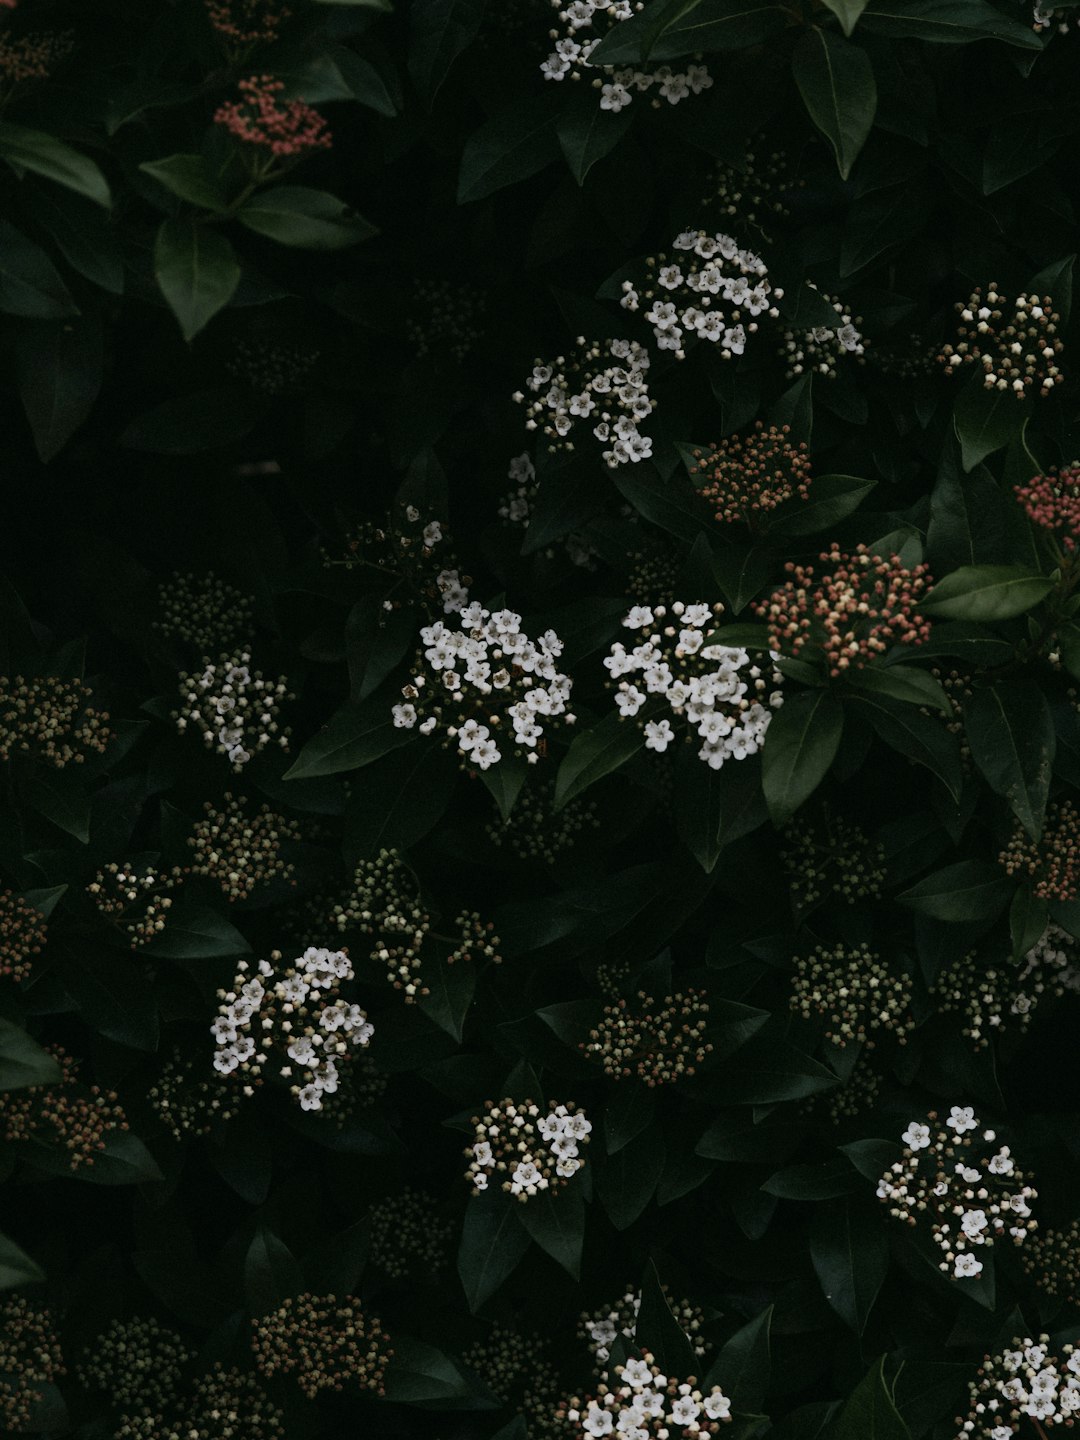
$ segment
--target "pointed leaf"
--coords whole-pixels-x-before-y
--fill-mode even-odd
[[[1034,840],[1040,838],[1049,793],[1056,747],[1056,735],[1049,706],[1039,687],[1030,679],[1021,684],[1001,682],[980,688],[964,710],[964,726],[974,760],[992,790],[1006,799],[1017,818]]]
[[[871,129],[877,105],[877,93],[873,70],[865,51],[836,35],[816,27],[808,27],[792,53],[792,67],[795,80],[811,120],[832,145],[842,179],[846,179]]]
[[[192,340],[231,299],[240,281],[241,270],[232,246],[225,236],[213,229],[184,220],[165,220],[159,228],[154,251],[154,273],[161,291],[178,321],[185,340]]]
[[[843,730],[843,708],[837,697],[827,689],[791,695],[772,717],[765,737],[763,771],[763,789],[773,824],[783,826],[820,784],[836,756]]]
[[[883,1283],[888,1266],[889,1245],[881,1213],[844,1197],[816,1207],[810,1232],[810,1256],[825,1297],[831,1307],[856,1334],[863,1335],[871,1309]]]

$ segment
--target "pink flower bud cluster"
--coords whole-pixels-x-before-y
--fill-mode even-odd
[[[272,42],[277,38],[282,24],[291,17],[291,11],[277,0],[205,0],[208,17],[213,28],[226,39],[243,46]]]
[[[1031,521],[1036,525],[1056,535],[1066,552],[1072,554],[1077,548],[1076,534],[1080,529],[1080,461],[1058,470],[1051,470],[1047,475],[1036,475],[1029,482],[1014,486],[1015,495]]]
[[[843,552],[835,542],[818,557],[832,572],[817,578],[814,567],[788,562],[784,568],[791,578],[768,599],[755,604],[755,612],[769,624],[769,645],[781,654],[797,658],[808,647],[824,654],[831,677],[837,677],[850,669],[860,669],[881,656],[893,645],[921,645],[930,637],[930,622],[914,610],[928,587],[927,566],[920,564],[908,570],[895,554],[887,558],[876,556],[863,544],[853,552]]]
[[[300,98],[285,102],[278,98],[285,87],[284,82],[267,75],[242,79],[239,84],[242,100],[223,103],[215,113],[214,120],[241,141],[265,149],[278,158],[298,159],[315,150],[331,148],[332,138],[323,116]]]

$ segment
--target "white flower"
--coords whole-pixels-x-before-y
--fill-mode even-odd
[[[624,1383],[637,1390],[652,1384],[653,1378],[648,1364],[642,1359],[629,1359],[619,1374]]]
[[[956,1256],[954,1264],[954,1278],[974,1277],[981,1273],[984,1264],[969,1252],[963,1252]]]
[[[422,533],[425,547],[431,548],[443,539],[441,527],[438,521],[432,521],[425,526]]]
[[[630,92],[624,85],[616,83],[605,83],[601,88],[600,108],[617,114],[624,108],[631,103],[633,97]]]
[[[905,1144],[915,1151],[930,1147],[931,1139],[931,1132],[929,1126],[913,1121],[901,1137]]]
[[[417,722],[417,713],[414,705],[407,704],[397,704],[392,707],[393,724],[395,728],[412,728]]]
[[[956,1132],[958,1136],[968,1131],[978,1128],[979,1122],[975,1117],[972,1107],[960,1107],[955,1105],[951,1107],[950,1114],[945,1123]]]
[[[659,721],[653,721],[647,722],[644,728],[646,748],[659,753],[666,751],[668,745],[674,737],[670,722],[666,718]]]

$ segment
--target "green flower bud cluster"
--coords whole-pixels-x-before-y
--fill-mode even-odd
[[[199,1378],[175,1408],[162,1411],[144,1411],[136,1416],[122,1416],[113,1440],[285,1440],[284,1414],[263,1391],[255,1375],[224,1366],[219,1362],[206,1374]]]
[[[59,1338],[54,1329],[50,1314],[21,1295],[8,1295],[0,1305],[0,1432],[20,1433],[30,1424],[33,1408],[44,1397],[38,1386],[50,1384],[66,1373]]]
[[[134,1318],[127,1320],[117,1320],[88,1347],[76,1368],[79,1383],[87,1390],[105,1392],[112,1406],[122,1411],[162,1410],[175,1400],[181,1389],[185,1370],[193,1358],[193,1354],[174,1331],[162,1326],[154,1318]]]
[[[168,893],[182,882],[182,873],[177,867],[168,873],[158,871],[150,865],[137,867],[128,862],[119,865],[113,861],[97,872],[95,878],[86,888],[98,912],[113,925],[127,934],[132,950],[149,943],[164,931],[173,901]]]
[[[1029,1277],[1056,1299],[1075,1305],[1080,1294],[1080,1220],[1073,1220],[1063,1228],[1051,1228],[1033,1233],[1020,1251],[1021,1264]]]
[[[206,1067],[201,1055],[184,1059],[180,1048],[176,1047],[148,1092],[147,1099],[161,1122],[178,1143],[189,1136],[208,1135],[216,1121],[227,1121],[241,1112],[235,1088],[213,1070],[206,1079]]]
[[[788,876],[792,898],[797,910],[807,910],[829,894],[852,905],[860,899],[880,896],[886,875],[884,846],[870,839],[860,826],[842,816],[825,812],[819,821],[796,820],[785,832],[786,848],[780,854]]]
[[[445,1266],[453,1228],[452,1223],[438,1213],[438,1199],[431,1193],[406,1186],[402,1191],[387,1197],[372,1208],[370,1219],[370,1257],[372,1264],[393,1280],[419,1275],[434,1275]]]
[[[447,963],[485,959],[497,964],[501,961],[498,938],[477,913],[464,911],[455,918],[453,935],[442,934],[435,929],[435,920],[423,904],[417,879],[396,850],[382,849],[378,856],[357,866],[350,895],[334,906],[329,920],[343,935],[355,930],[373,940],[369,958],[385,967],[390,985],[403,992],[407,1004],[430,992],[423,975],[424,962],[434,962],[440,948],[447,951]]]
[[[462,362],[484,336],[487,304],[483,292],[468,284],[456,284],[448,280],[427,278],[417,281],[412,288],[412,303],[405,324],[407,338],[419,357],[444,350],[457,362]]]
[[[474,1342],[461,1358],[482,1380],[503,1405],[514,1410],[525,1418],[529,1440],[555,1440],[569,1434],[566,1428],[557,1424],[554,1413],[560,1377],[550,1358],[547,1344],[538,1334],[524,1334],[496,1323],[485,1338]]]
[[[158,587],[158,616],[153,626],[164,638],[183,642],[200,654],[209,654],[232,649],[251,636],[254,600],[210,571],[198,575],[178,571]]]
[[[385,1371],[392,1354],[378,1319],[364,1314],[359,1302],[350,1296],[340,1300],[333,1295],[315,1296],[308,1293],[287,1299],[271,1313],[253,1320],[253,1349],[257,1368],[266,1378],[289,1374],[308,1400],[315,1400],[325,1390],[340,1392],[350,1384],[382,1394]]]
[[[239,339],[234,343],[232,355],[225,361],[225,369],[236,378],[245,382],[258,394],[276,396],[298,391],[320,357],[320,350],[301,345],[258,339]]]
[[[246,899],[257,889],[278,880],[293,884],[294,865],[282,858],[282,843],[300,841],[302,833],[299,823],[274,812],[265,803],[249,815],[247,798],[226,792],[220,810],[209,800],[204,805],[205,817],[198,821],[188,843],[193,852],[191,872],[216,882],[229,902]]]
[[[554,782],[534,787],[527,784],[520,793],[510,815],[505,821],[497,817],[487,824],[487,833],[496,846],[507,845],[519,859],[527,861],[541,860],[550,864],[563,852],[573,847],[587,829],[599,829],[595,802],[585,799],[573,799],[557,814],[554,809]]]
[[[0,676],[0,761],[7,761],[17,754],[42,760],[59,770],[71,763],[82,765],[90,754],[103,754],[114,735],[108,726],[109,714],[90,707],[91,689],[80,681],[50,676],[32,678]]]
[[[855,1041],[871,1048],[876,1043],[872,1032],[880,1030],[892,1031],[902,1045],[915,1023],[911,1013],[912,979],[906,972],[894,975],[884,961],[864,943],[855,948],[818,946],[809,957],[796,957],[790,1008],[808,1020],[816,1015],[826,1018],[825,1038],[838,1048]]]
[[[714,1047],[704,1039],[709,1008],[703,992],[691,990],[664,997],[660,1004],[644,991],[639,991],[634,1007],[624,998],[604,1007],[602,1021],[579,1046],[589,1058],[598,1062],[609,1077],[616,1080],[636,1077],[650,1087],[673,1083],[692,1074]]]

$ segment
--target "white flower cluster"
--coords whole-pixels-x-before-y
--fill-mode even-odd
[[[273,742],[287,750],[289,730],[280,728],[277,718],[282,700],[292,699],[284,676],[273,682],[250,668],[251,654],[243,651],[221,656],[217,662],[206,661],[204,671],[198,675],[181,674],[179,688],[183,707],[172,715],[181,734],[191,726],[198,731],[207,747],[227,756],[237,773],[257,753]]]
[[[713,81],[705,64],[691,62],[684,71],[674,71],[666,64],[653,71],[591,64],[590,56],[605,36],[593,32],[597,22],[606,22],[608,30],[632,17],[643,5],[626,0],[550,0],[565,30],[551,29],[550,37],[556,45],[540,69],[546,80],[581,79],[585,69],[598,72],[592,82],[600,91],[600,108],[616,114],[632,102],[633,92],[646,93],[655,85],[661,98],[674,106],[692,94],[697,95],[712,87]]]
[[[612,468],[651,457],[652,439],[639,433],[638,424],[649,417],[655,405],[649,394],[647,375],[651,360],[646,350],[636,342],[618,339],[589,343],[577,336],[578,353],[569,360],[560,355],[552,365],[537,360],[526,388],[537,398],[528,403],[526,429],[541,429],[551,442],[550,449],[574,449],[568,437],[579,419],[590,420],[593,436],[607,447],[603,452],[604,461]],[[523,404],[526,396],[519,390],[512,398]]]
[[[979,1048],[987,1047],[992,1036],[1001,1034],[1014,1024],[1021,1032],[1027,1029],[1043,996],[1061,997],[1067,992],[1080,993],[1080,969],[1075,962],[1076,940],[1052,922],[1037,942],[1025,954],[1018,968],[1007,961],[988,966],[975,950],[963,956],[944,970],[933,987],[941,1012],[958,1011],[964,1016],[963,1034]]]
[[[584,1112],[573,1105],[551,1103],[547,1114],[541,1114],[539,1105],[527,1100],[519,1104],[507,1098],[497,1103],[489,1102],[484,1117],[473,1117],[474,1140],[464,1153],[470,1158],[466,1178],[476,1194],[487,1189],[493,1174],[503,1174],[502,1188],[523,1203],[542,1191],[560,1189],[585,1165],[579,1146],[587,1144],[592,1127]]]
[[[629,1341],[634,1341],[641,1302],[641,1291],[627,1290],[612,1306],[581,1317],[580,1328],[598,1365],[603,1367],[609,1359],[612,1345],[620,1335]],[[674,1301],[664,1286],[664,1292],[675,1318],[690,1340],[694,1354],[698,1359],[705,1355],[706,1346],[696,1335],[704,1319],[703,1312],[688,1301]]]
[[[1033,0],[1032,11],[1032,27],[1036,33],[1043,33],[1052,26],[1056,28],[1057,32],[1062,35],[1069,33],[1070,27],[1068,10],[1054,7],[1053,4],[1047,5],[1040,0]]]
[[[436,678],[429,687],[427,674],[420,670],[402,689],[403,702],[391,708],[395,728],[417,728],[427,736],[442,724],[466,764],[485,771],[504,757],[498,743],[508,727],[513,733],[511,744],[532,763],[538,761],[545,720],[561,718],[568,724],[576,719],[567,709],[573,681],[554,665],[563,648],[563,641],[550,629],[533,642],[521,629],[522,616],[508,609],[491,612],[474,601],[460,613],[460,630],[454,630],[437,621],[421,630],[422,658]]]
[[[731,1403],[718,1385],[704,1390],[691,1380],[682,1382],[664,1375],[649,1351],[643,1351],[641,1357],[629,1359],[617,1374],[622,1385],[604,1387],[596,1397],[573,1398],[559,1415],[578,1427],[580,1434],[596,1440],[611,1435],[623,1440],[674,1440],[675,1436],[707,1436],[717,1434],[720,1424],[731,1421]]]
[[[623,621],[623,627],[641,633],[641,642],[629,650],[617,640],[603,663],[618,685],[615,700],[622,717],[634,717],[644,711],[645,748],[663,753],[676,735],[665,709],[678,718],[685,717],[702,742],[698,757],[717,770],[730,758],[740,760],[760,750],[774,710],[782,704],[780,672],[771,666],[766,674],[744,649],[706,643],[706,633],[723,607],[675,602],[669,609],[676,624],[665,624],[669,612],[665,606],[633,606]]]
[[[1030,1417],[1038,1434],[1045,1435],[1044,1427],[1063,1424],[1073,1428],[1080,1406],[1080,1355],[1070,1343],[1062,1346],[1062,1358],[1049,1353],[1049,1335],[1043,1333],[1035,1341],[1030,1337],[1014,1337],[1012,1346],[995,1355],[985,1357],[976,1381],[969,1383],[970,1406],[968,1415],[961,1425],[957,1440],[976,1435],[988,1440],[1009,1440],[1021,1430],[1022,1417]]]
[[[787,378],[796,378],[806,372],[817,373],[828,378],[836,378],[837,362],[847,355],[862,357],[865,352],[865,340],[858,328],[861,318],[846,311],[842,301],[834,296],[825,294],[822,298],[828,302],[837,315],[836,326],[816,326],[804,331],[785,330],[780,353],[787,363]],[[811,281],[806,281],[809,287],[816,290],[817,286]]]
[[[937,1126],[937,1112],[929,1112],[930,1125],[913,1120],[902,1135],[905,1147],[902,1159],[893,1163],[879,1181],[876,1192],[893,1217],[915,1227],[919,1216],[930,1215],[932,1239],[945,1254],[938,1267],[958,1279],[978,1275],[984,1266],[973,1252],[977,1246],[989,1246],[1006,1234],[1019,1246],[1037,1226],[1028,1203],[1038,1195],[1015,1165],[1008,1145],[1003,1145],[991,1154],[974,1157],[971,1134],[981,1126],[972,1109],[953,1105],[942,1129]],[[988,1146],[996,1143],[995,1131],[986,1129],[980,1138]]]
[[[678,359],[685,358],[684,338],[689,335],[716,345],[725,359],[744,354],[748,334],[758,331],[758,315],[779,318],[773,300],[783,296],[783,290],[771,287],[765,262],[755,253],[741,247],[731,235],[688,229],[674,238],[673,248],[685,256],[681,261],[662,254],[647,261],[648,275],[640,290],[629,280],[623,281],[621,306],[636,314],[644,300],[653,302],[644,315],[661,350],[672,350]]]
[[[354,1048],[367,1046],[375,1030],[362,1009],[340,998],[341,983],[356,978],[346,952],[310,947],[285,970],[280,970],[281,952],[272,952],[273,963],[260,959],[256,974],[250,975],[248,962],[241,961],[231,989],[218,991],[220,1006],[211,1030],[216,1042],[215,1069],[225,1076],[238,1071],[258,1084],[268,1060],[275,1057],[280,1077],[293,1082],[295,1065],[302,1083],[290,1083],[290,1090],[304,1111],[322,1109],[323,1095],[336,1093],[340,1078],[338,1066]]]

